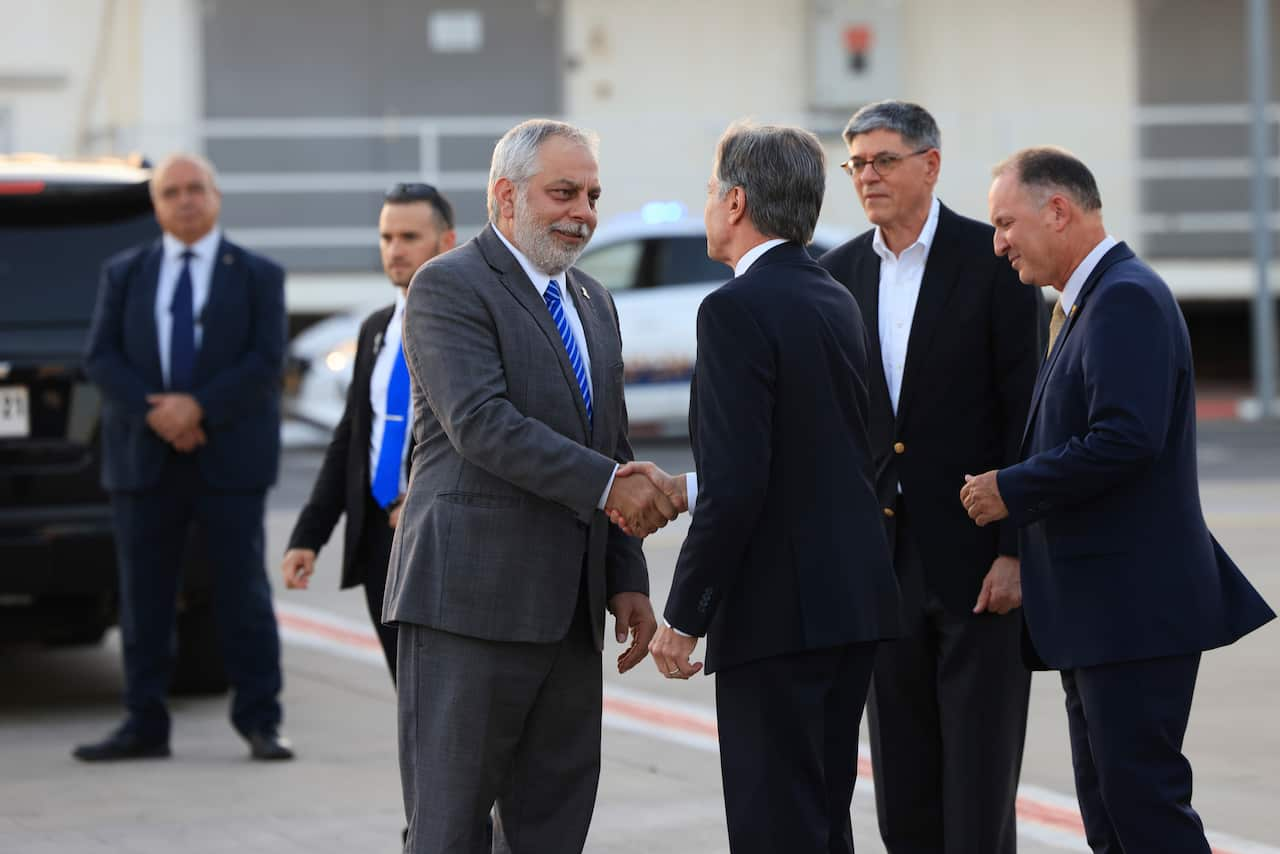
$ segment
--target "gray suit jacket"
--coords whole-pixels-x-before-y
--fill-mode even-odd
[[[627,433],[620,334],[615,307],[607,290],[577,269],[567,271],[565,285],[581,317],[591,361],[594,421],[592,429],[563,344],[542,298],[490,225],[473,240],[429,262],[413,277],[405,310],[404,343],[414,397],[414,446],[409,487],[391,553],[383,618],[388,623],[408,622],[467,636],[496,641],[551,642],[565,637],[572,619],[585,566],[594,636],[601,647],[606,599],[617,592],[648,592],[648,576],[639,540],[624,535],[596,508],[616,463],[633,459]]]

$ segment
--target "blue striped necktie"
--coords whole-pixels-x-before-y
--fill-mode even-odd
[[[377,465],[371,484],[372,495],[380,507],[385,508],[399,496],[410,389],[410,380],[402,345],[397,351],[387,388],[384,423]]]
[[[553,279],[549,282],[544,298],[550,314],[563,342],[585,404],[589,425],[593,420],[593,409],[590,388],[586,371],[575,339],[564,312],[560,289],[557,282]]]
[[[171,325],[169,356],[169,390],[177,392],[191,391],[195,361],[194,318],[194,297],[190,263],[195,254],[188,248],[181,254],[182,266],[177,280],[170,307]]]

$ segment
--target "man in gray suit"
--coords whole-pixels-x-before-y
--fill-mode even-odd
[[[605,511],[617,511],[638,534],[650,532],[676,516],[676,506],[645,477],[614,477],[620,464],[632,459],[624,400],[621,343],[615,307],[607,290],[572,266],[594,232],[599,186],[595,136],[559,121],[530,120],[511,129],[494,148],[488,188],[490,223],[474,240],[427,263],[413,278],[406,302],[403,342],[412,383],[415,441],[409,487],[392,547],[383,620],[400,628],[398,662],[400,755],[410,852],[476,852],[486,850],[486,815],[496,806],[494,851],[581,852],[590,822],[598,784],[602,690],[601,655],[606,604],[614,616],[617,641],[633,640],[617,661],[622,673],[643,659],[655,628],[641,543],[610,524]]]

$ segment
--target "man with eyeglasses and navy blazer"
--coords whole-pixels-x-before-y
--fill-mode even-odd
[[[278,265],[225,239],[218,225],[221,199],[211,163],[195,155],[176,155],[163,161],[151,176],[151,194],[162,239],[127,251],[106,262],[87,346],[85,371],[102,392],[102,483],[111,496],[120,579],[119,621],[123,640],[127,714],[123,725],[101,742],[79,746],[73,755],[84,762],[170,756],[170,721],[165,701],[173,668],[175,617],[183,549],[192,523],[204,529],[215,579],[214,609],[225,668],[235,691],[231,712],[232,724],[248,743],[254,760],[290,760],[294,753],[280,733],[282,684],[279,638],[264,560],[264,497],[277,475],[280,447],[280,390],[286,335],[284,272]]]
[[[317,554],[330,537],[340,516],[346,514],[341,587],[363,586],[370,618],[377,633],[394,683],[396,672],[396,628],[382,623],[383,599],[392,540],[407,485],[413,414],[409,375],[401,343],[404,307],[411,277],[424,263],[455,246],[454,214],[450,201],[428,183],[397,184],[386,193],[379,219],[380,252],[384,271],[397,292],[394,303],[374,311],[361,325],[345,408],[328,447],[312,491],[293,529],[281,569],[287,588],[306,588],[315,568]]]

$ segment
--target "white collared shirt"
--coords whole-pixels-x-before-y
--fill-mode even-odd
[[[761,256],[773,248],[789,241],[779,238],[774,238],[765,241],[748,250],[739,260],[735,266],[734,271],[735,278],[741,276],[747,272]]]
[[[575,305],[575,298],[567,281],[567,271],[555,277],[560,288],[562,308],[581,357],[589,389],[594,400],[594,389],[591,377],[590,355],[582,324]],[[520,249],[511,243],[499,228],[494,224],[493,231],[513,255],[545,304],[545,294],[553,277],[537,269]],[[598,502],[598,509],[604,509],[619,467],[616,463],[613,471]]]
[[[370,454],[370,479],[376,476],[387,419],[387,392],[396,356],[402,345],[402,333],[405,298],[404,292],[397,288],[394,310],[382,335],[381,347],[378,351],[370,378],[370,402],[372,413],[369,454]],[[411,441],[414,410],[411,394],[405,416],[406,424],[401,455],[399,494],[403,495],[407,489],[407,474],[404,462],[407,457]]]
[[[1060,302],[1065,316],[1069,317],[1084,284],[1105,254],[1118,244],[1118,239],[1108,235],[1100,241],[1080,263],[1071,274],[1060,295]]]
[[[189,249],[194,255],[189,262],[193,296],[194,344],[198,353],[202,342],[202,313],[208,301],[218,248],[222,237],[220,228],[215,226],[211,231],[189,247],[167,232],[162,235],[162,255],[154,310],[162,378],[167,389],[170,379],[170,352],[172,333],[172,320],[171,305],[183,265],[182,254]]]
[[[876,227],[871,246],[880,259],[878,311],[878,327],[883,369],[894,413],[897,414],[913,318],[931,245],[936,233],[940,208],[939,200],[935,196],[931,202],[930,212],[916,241],[896,256],[885,244],[880,227]]]

